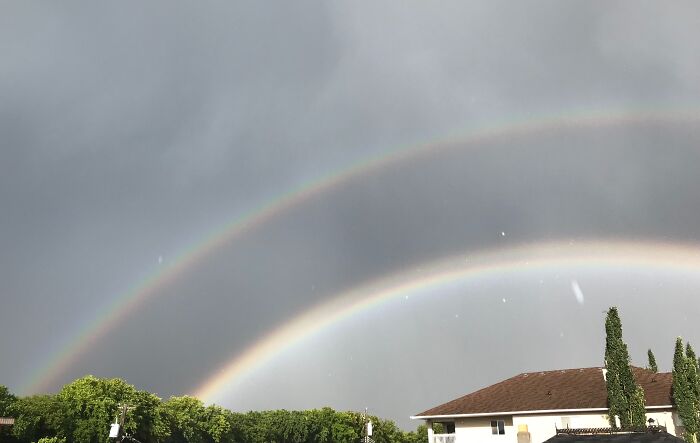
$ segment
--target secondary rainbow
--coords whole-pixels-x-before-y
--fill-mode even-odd
[[[478,279],[504,276],[509,274],[564,269],[579,271],[589,270],[624,271],[635,269],[667,270],[692,272],[700,277],[700,245],[693,246],[665,243],[623,242],[558,242],[553,243],[527,244],[513,248],[492,250],[469,254],[466,261],[464,255],[425,265],[417,272],[407,272],[377,281],[335,296],[328,301],[316,306],[265,335],[243,352],[235,356],[226,364],[213,374],[194,391],[193,395],[209,403],[217,401],[255,370],[273,362],[276,357],[295,345],[360,312],[373,309],[407,295],[422,295],[439,293],[446,284],[463,283]]]
[[[160,291],[177,276],[196,266],[198,262],[218,248],[246,235],[250,231],[283,214],[288,210],[363,175],[380,172],[384,168],[427,155],[432,155],[446,149],[473,149],[481,143],[499,138],[514,139],[537,133],[569,128],[590,128],[648,123],[700,123],[700,112],[695,108],[674,108],[665,110],[580,111],[567,114],[545,115],[525,120],[504,122],[453,134],[439,141],[425,142],[408,147],[394,149],[383,155],[367,158],[347,168],[324,175],[315,180],[303,183],[244,214],[187,248],[173,260],[170,266],[156,268],[154,272],[118,296],[89,322],[84,325],[64,346],[49,354],[45,364],[38,366],[38,370],[29,376],[21,392],[30,393],[45,391],[83,355],[118,325],[125,318],[148,300],[167,291]]]

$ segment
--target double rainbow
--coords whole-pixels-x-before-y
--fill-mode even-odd
[[[161,268],[114,299],[112,303],[83,328],[62,348],[53,353],[29,379],[22,391],[28,393],[45,391],[85,354],[129,315],[148,301],[168,291],[160,291],[176,278],[191,269],[215,250],[231,244],[253,230],[282,215],[290,209],[363,176],[378,173],[388,167],[425,156],[437,154],[446,149],[474,149],[484,142],[501,139],[512,140],[531,135],[570,128],[586,129],[643,124],[697,124],[700,120],[700,112],[695,108],[682,109],[677,108],[670,110],[642,110],[610,112],[582,112],[565,115],[553,115],[495,125],[452,136],[446,139],[393,150],[386,154],[366,159],[350,167],[328,174],[310,182],[304,183],[246,213],[187,248],[167,267]],[[289,343],[310,335],[309,319],[321,320],[318,327],[330,324],[360,310],[367,309],[411,288],[423,288],[456,278],[486,272],[498,272],[508,269],[508,265],[484,265],[481,270],[463,269],[412,280],[408,283],[400,283],[394,288],[379,289],[366,296],[367,288],[354,295],[359,301],[350,302],[347,293],[335,298],[330,302],[316,307],[265,336],[206,381],[196,392],[205,399],[211,398],[213,392],[255,367],[255,361],[265,361]]]

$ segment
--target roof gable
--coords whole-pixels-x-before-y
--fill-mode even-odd
[[[565,410],[580,409],[607,409],[607,393],[602,368],[582,368],[539,372],[524,373],[466,395],[418,414],[418,416],[431,416],[498,413],[521,411]],[[671,406],[671,393],[672,377],[670,373],[656,373],[642,368],[632,367],[635,378],[645,391],[646,406]]]

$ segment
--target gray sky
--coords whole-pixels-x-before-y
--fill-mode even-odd
[[[454,139],[453,148],[387,166],[306,200],[221,248],[184,273],[52,381],[52,389],[85,373],[120,377],[163,396],[187,393],[268,330],[344,290],[445,257],[529,242],[623,239],[697,244],[700,224],[698,121],[672,121],[676,114],[700,115],[700,7],[697,2],[441,2],[326,2],[209,4],[170,1],[148,3],[6,3],[0,21],[0,292],[3,304],[0,317],[0,382],[17,391],[112,303],[145,277],[167,268],[176,256],[238,217],[296,187],[369,159],[429,141]],[[221,404],[234,409],[322,407],[365,408],[410,427],[406,416],[522,371],[601,364],[603,309],[619,304],[633,360],[642,365],[647,347],[653,347],[662,367],[668,369],[675,335],[697,341],[698,275],[637,269],[623,275],[601,267],[560,270],[553,275],[504,276],[357,315],[298,345],[255,373]],[[566,115],[639,115],[644,110],[668,116],[662,121],[560,128],[466,146],[456,137],[482,127]],[[579,281],[587,302],[579,305],[570,289],[571,278]]]

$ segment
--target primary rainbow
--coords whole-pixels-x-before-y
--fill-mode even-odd
[[[463,283],[482,278],[502,277],[509,274],[562,269],[573,270],[580,272],[589,270],[624,271],[644,269],[657,272],[661,270],[688,271],[700,276],[700,245],[692,246],[666,243],[634,242],[562,242],[527,244],[513,248],[495,249],[468,255],[466,261],[464,255],[422,266],[420,271],[408,272],[380,280],[338,295],[308,310],[265,335],[243,352],[235,356],[196,389],[193,395],[209,403],[219,400],[255,370],[273,362],[274,358],[298,343],[360,312],[376,308],[402,296],[432,294],[438,293],[447,284]]]
[[[542,132],[568,128],[589,128],[648,123],[700,123],[700,112],[695,108],[675,108],[667,110],[584,111],[562,115],[544,115],[528,120],[513,121],[471,130],[465,134],[455,134],[440,141],[426,142],[407,148],[397,148],[383,155],[368,158],[349,167],[323,176],[313,181],[304,183],[242,215],[183,251],[170,266],[160,268],[127,291],[118,296],[90,322],[86,324],[69,340],[67,345],[50,354],[45,364],[38,367],[37,371],[30,376],[22,392],[29,393],[46,391],[73,364],[132,312],[148,300],[167,291],[159,291],[179,275],[191,268],[219,247],[228,244],[290,209],[316,196],[329,191],[357,177],[380,171],[388,166],[438,152],[448,148],[472,148],[483,142],[500,138],[512,139]]]

